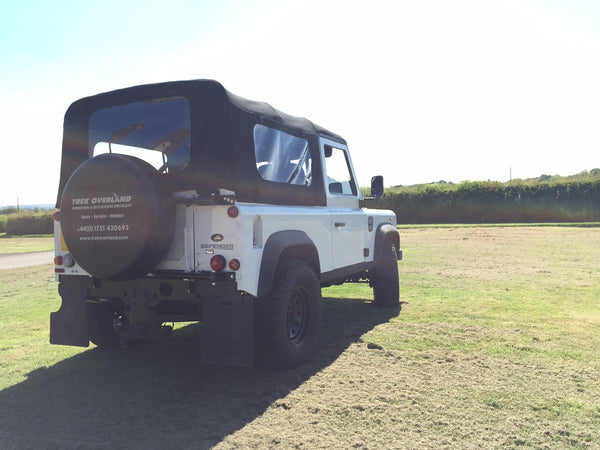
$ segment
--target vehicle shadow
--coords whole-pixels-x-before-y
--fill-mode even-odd
[[[115,352],[92,349],[60,362],[53,366],[32,371],[26,381],[0,392],[0,448],[70,448],[74,447],[117,448],[127,447],[206,448],[214,446],[264,413],[267,409],[311,377],[334,362],[352,343],[357,342],[365,332],[399,314],[400,308],[374,308],[369,300],[324,298],[324,327],[321,347],[310,362],[297,369],[285,372],[274,372],[256,369],[208,366],[200,364],[200,325],[196,324],[181,328],[169,339],[153,344],[140,344]]]

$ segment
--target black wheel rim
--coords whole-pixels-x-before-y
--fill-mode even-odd
[[[297,287],[293,292],[288,302],[287,315],[287,320],[288,340],[294,345],[301,345],[306,336],[308,327],[309,308],[308,295],[304,289]]]

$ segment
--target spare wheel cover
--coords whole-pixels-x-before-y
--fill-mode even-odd
[[[174,222],[174,205],[169,194],[162,192],[156,182],[159,177],[158,172],[147,163],[137,158],[118,154],[103,154],[87,161],[74,172],[65,186],[61,201],[61,227],[66,245],[78,264],[90,274],[98,278],[117,279],[135,278],[147,274],[164,256],[172,241]]]

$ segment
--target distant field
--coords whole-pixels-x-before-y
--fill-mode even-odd
[[[551,227],[402,228],[401,237],[405,260],[400,262],[402,311],[373,308],[371,290],[365,285],[348,285],[324,289],[325,326],[323,344],[312,362],[296,370],[283,373],[200,365],[200,325],[180,325],[173,338],[150,345],[136,345],[116,353],[48,345],[48,314],[60,306],[51,265],[0,272],[0,442],[0,448],[76,447],[229,448],[600,448],[600,266],[598,262],[600,228]]]
[[[4,234],[0,234],[0,254],[17,253],[24,253],[54,250],[54,241],[53,237],[48,235],[40,236],[16,236],[8,237]]]

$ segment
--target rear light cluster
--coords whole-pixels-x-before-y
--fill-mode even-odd
[[[63,265],[66,267],[73,267],[75,263],[74,259],[73,259],[72,255],[68,254],[63,255],[59,255],[55,256],[54,261],[55,265]]]
[[[211,258],[210,263],[211,269],[214,271],[219,271],[223,270],[226,266],[227,262],[224,256],[220,255],[216,255]],[[237,259],[230,260],[228,265],[231,270],[236,271],[240,268],[240,261]]]
[[[228,266],[230,270],[235,271],[239,270],[240,266],[240,261],[237,259],[231,259],[228,263],[224,256],[220,255],[213,255],[210,261],[210,266],[212,270],[216,272],[224,270]],[[234,205],[227,207],[227,215],[231,218],[236,218],[239,216],[240,212],[238,207]],[[221,242],[223,239],[223,235],[219,233],[211,235],[211,239],[216,242]]]
[[[63,255],[56,255],[54,259],[54,264],[57,266],[64,266],[62,267],[56,267],[54,272],[58,274],[65,273],[65,267],[70,268],[74,266],[75,262],[71,254],[68,253]]]

